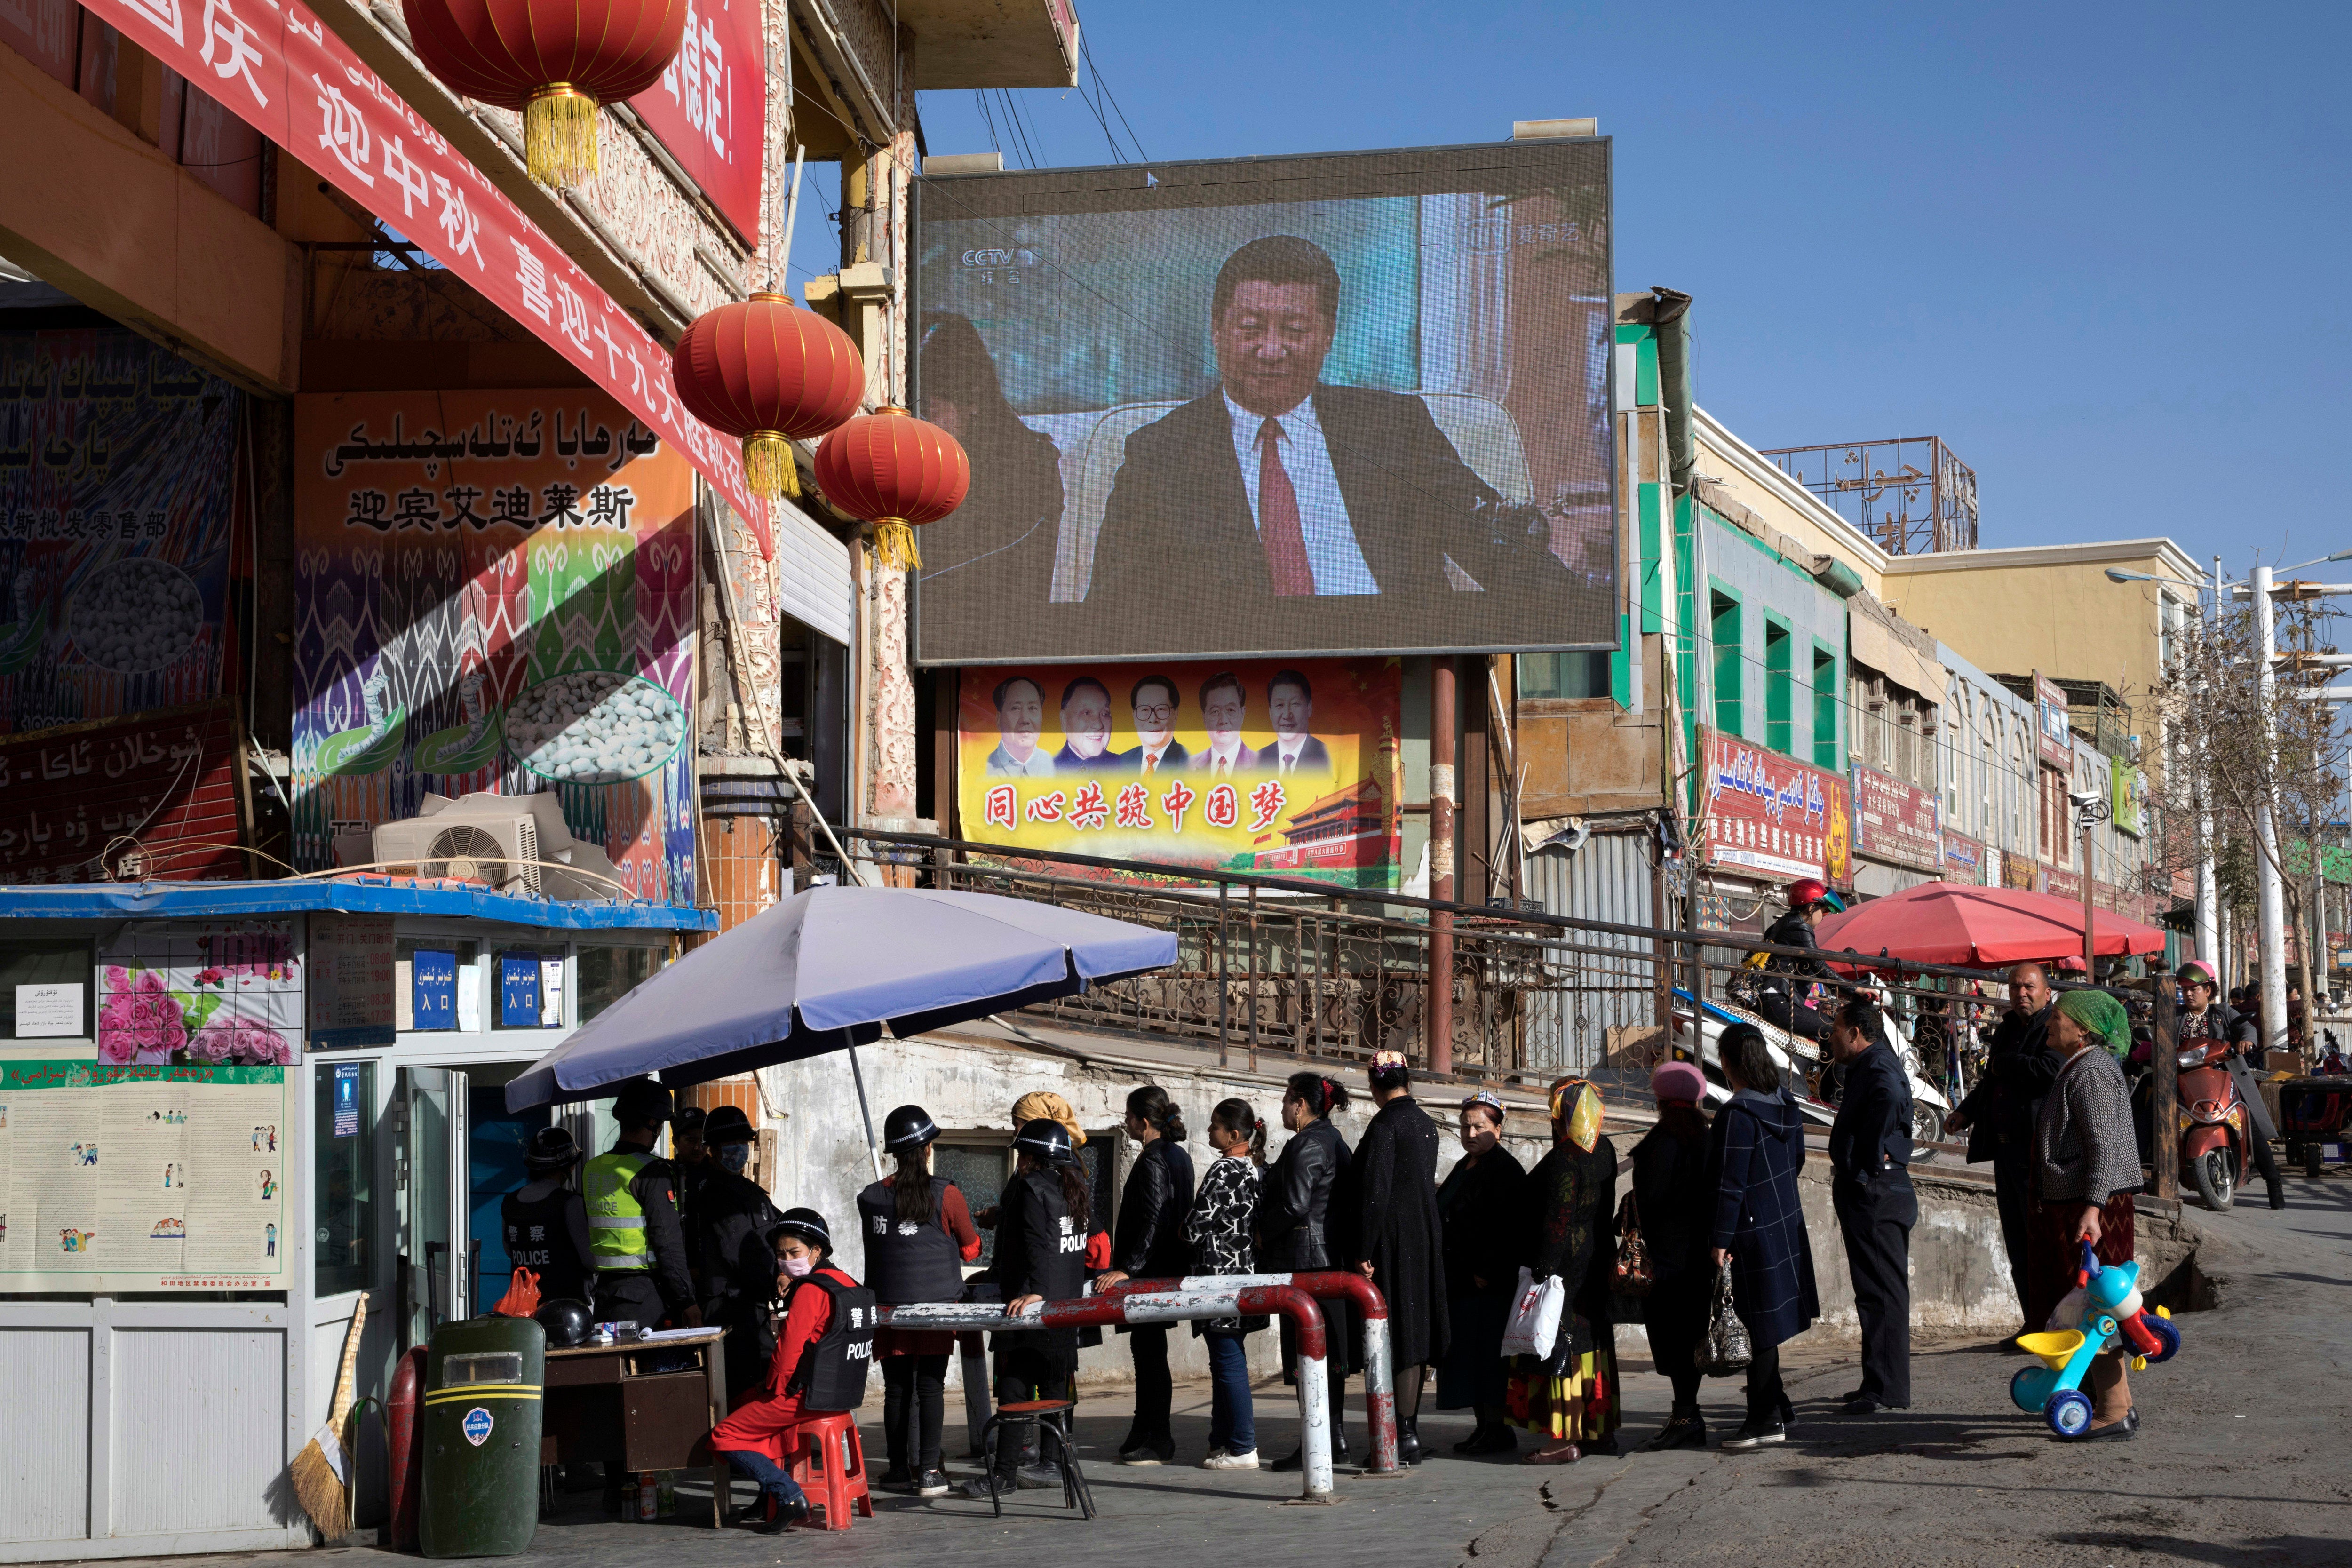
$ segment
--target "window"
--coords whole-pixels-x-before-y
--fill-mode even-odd
[[[375,1228],[373,1187],[376,1116],[373,1062],[321,1062],[313,1068],[315,1110],[313,1126],[314,1294],[320,1297],[370,1289]]]
[[[64,1038],[94,1039],[93,943],[86,938],[38,941],[14,941],[0,945],[0,1039],[30,1040]]]
[[[1516,662],[1517,693],[1523,699],[1577,699],[1603,698],[1611,696],[1611,655],[1606,652],[1557,652],[1517,655]]]
[[[1713,642],[1714,724],[1720,732],[1736,737],[1742,736],[1742,692],[1743,656],[1740,606],[1736,599],[1718,592],[1710,594],[1711,634]]]
[[[1765,626],[1765,742],[1769,749],[1784,754],[1793,754],[1792,641],[1789,626],[1767,616]]]
[[[642,946],[598,946],[583,944],[576,948],[578,1005],[578,1022],[589,1022],[661,968],[666,957],[665,950]]]
[[[1813,701],[1812,747],[1814,765],[1830,771],[1842,772],[1842,757],[1838,742],[1838,685],[1835,656],[1827,649],[1816,647],[1813,653],[1812,678]]]
[[[446,1031],[474,1033],[481,1031],[479,991],[480,963],[479,943],[471,940],[428,938],[398,938],[395,943],[394,984],[395,1027],[400,1031]]]
[[[952,1142],[944,1138],[933,1144],[933,1173],[950,1181],[961,1190],[973,1215],[998,1204],[1012,1167],[1009,1142]],[[982,1251],[976,1262],[982,1267],[992,1264],[995,1234],[992,1229],[981,1228]]]
[[[561,950],[545,954],[536,950],[508,949],[497,952],[489,980],[494,988],[495,1029],[557,1027],[562,1024],[562,958]]]

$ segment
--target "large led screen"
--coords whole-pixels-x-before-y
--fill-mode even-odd
[[[974,482],[960,511],[920,531],[917,657],[936,664],[1604,647],[1615,643],[1609,143],[1598,138],[1321,157],[929,178],[919,184],[915,374],[920,413],[957,436],[971,454]]]

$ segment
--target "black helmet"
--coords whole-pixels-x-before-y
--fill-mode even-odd
[[[709,1111],[700,1130],[705,1144],[714,1146],[728,1143],[747,1143],[756,1141],[756,1133],[744,1111],[734,1105],[722,1105]]]
[[[923,1108],[910,1104],[897,1108],[888,1113],[884,1125],[884,1148],[895,1152],[911,1150],[929,1144],[939,1137],[939,1130]]]
[[[562,1125],[551,1125],[534,1131],[527,1143],[524,1155],[525,1167],[530,1173],[543,1175],[567,1170],[580,1160],[580,1150],[570,1131]]]
[[[533,1316],[545,1331],[547,1346],[551,1349],[575,1347],[585,1343],[590,1337],[593,1322],[589,1305],[577,1300],[553,1299],[542,1302]]]
[[[822,1215],[812,1207],[796,1207],[784,1212],[776,1223],[769,1226],[764,1238],[772,1249],[782,1236],[792,1236],[824,1247],[830,1255],[832,1245],[829,1231]]]
[[[614,1098],[614,1118],[624,1128],[637,1126],[658,1126],[671,1119],[673,1112],[671,1093],[667,1088],[648,1079],[639,1078],[624,1085]]]
[[[1068,1130],[1058,1121],[1042,1118],[1028,1121],[1021,1127],[1013,1142],[1015,1150],[1034,1155],[1047,1164],[1063,1165],[1072,1163],[1076,1159]]]

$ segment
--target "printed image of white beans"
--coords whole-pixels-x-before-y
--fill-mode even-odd
[[[137,674],[164,668],[184,653],[201,631],[204,617],[201,593],[186,574],[172,563],[151,557],[128,557],[100,570],[75,595],[70,609],[69,628],[75,648],[89,662],[118,673]]]
[[[505,711],[504,731],[508,749],[536,774],[562,783],[601,785],[636,778],[653,771],[672,757],[683,735],[683,711],[673,697],[644,679],[610,671],[583,670],[557,676],[525,689]]]

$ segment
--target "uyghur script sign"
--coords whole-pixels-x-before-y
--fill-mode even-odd
[[[1857,765],[1853,769],[1856,850],[1875,858],[1931,871],[1937,870],[1941,860],[1937,796],[1895,777]]]
[[[764,507],[744,482],[740,447],[688,414],[675,395],[667,351],[598,287],[482,173],[296,0],[88,0],[89,11],[107,21],[417,245],[616,398],[627,411],[683,451],[738,511],[753,520],[764,552],[772,548]]]
[[[177,880],[229,879],[247,875],[241,851],[236,742],[229,702],[217,702],[57,729],[0,745],[0,884],[96,881],[115,871],[143,877]]]
[[[1705,770],[1701,786],[1699,850],[1709,864],[1781,878],[1821,877],[1832,883],[1847,881],[1851,874],[1852,819],[1848,786],[1844,779],[1703,726],[1698,730]]]

